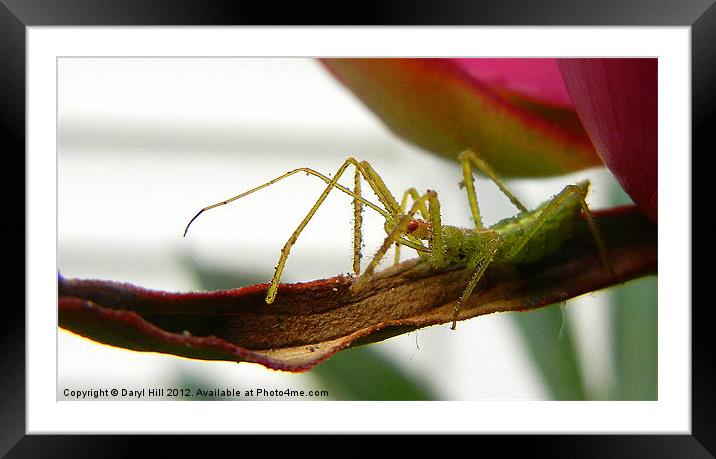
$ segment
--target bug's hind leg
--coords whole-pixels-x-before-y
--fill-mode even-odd
[[[487,268],[500,248],[503,244],[503,239],[496,233],[491,232],[482,234],[490,234],[489,238],[482,250],[474,255],[468,262],[468,268],[475,270],[474,273],[454,307],[452,313],[452,322],[451,329],[455,331],[458,316],[463,304],[467,301],[475,287],[483,276]]]
[[[593,236],[599,252],[601,262],[606,271],[614,278],[618,278],[610,263],[607,255],[606,244],[604,238],[595,221],[594,220],[592,213],[587,204],[583,196],[580,199],[580,203],[582,210],[582,216],[583,214]]]
[[[521,212],[527,212],[527,209],[511,191],[507,187],[490,165],[485,161],[473,150],[468,150],[461,152],[458,158],[461,163],[463,174],[464,182],[473,219],[475,224],[475,228],[480,229],[484,228],[481,218],[477,201],[472,170],[472,165],[493,181],[498,187]]]

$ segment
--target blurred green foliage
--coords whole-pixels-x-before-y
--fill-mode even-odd
[[[658,279],[656,275],[638,279],[611,290],[612,303],[610,307],[612,334],[612,354],[616,372],[610,398],[614,400],[657,400],[658,374],[657,370],[658,352]],[[612,192],[612,202],[614,206],[631,204],[631,199],[621,188],[614,186]]]
[[[372,344],[342,351],[320,364],[311,371],[312,375],[318,378],[322,385],[328,389],[332,399],[347,400],[364,400],[377,401],[400,400],[438,400],[439,396],[426,384],[407,374],[398,363],[387,357],[374,348],[380,344]]]
[[[525,340],[527,351],[540,372],[545,385],[555,400],[582,400],[586,398],[581,376],[581,365],[575,350],[574,342],[569,327],[565,326],[563,313],[558,304],[526,312],[510,314]]]
[[[612,351],[616,372],[616,378],[610,398],[614,400],[657,400],[658,374],[657,362],[658,354],[657,306],[658,302],[657,287],[657,276],[646,277],[614,290],[612,294],[611,319],[614,340]]]

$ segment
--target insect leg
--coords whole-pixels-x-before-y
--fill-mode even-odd
[[[362,202],[354,197],[353,201],[354,213],[354,227],[353,250],[353,269],[356,276],[360,275],[360,261],[362,257],[361,249],[362,241],[362,210],[363,212]],[[356,168],[354,176],[354,192],[356,196],[360,196],[361,192],[361,185],[360,172],[358,168]]]
[[[203,208],[190,220],[183,233],[185,237],[190,226],[201,214],[211,209],[228,204],[271,185],[290,176],[302,172],[316,177],[328,184],[326,188],[304,219],[299,225],[284,246],[267,294],[266,302],[270,304],[275,298],[283,269],[290,250],[300,234],[333,188],[337,189],[353,197],[354,213],[355,220],[354,225],[354,270],[358,275],[360,266],[360,257],[362,214],[362,205],[366,206],[381,214],[386,220],[386,228],[393,228],[401,216],[398,211],[399,207],[395,199],[385,185],[380,177],[366,161],[359,162],[353,158],[348,158],[338,170],[334,178],[332,179],[310,168],[299,168],[288,172],[254,188],[222,201]],[[382,208],[362,197],[360,193],[360,174],[367,181],[386,208]],[[353,191],[336,182],[350,165],[356,166],[356,172]],[[416,238],[406,235],[407,239],[400,236],[396,242],[422,252],[428,251]]]
[[[397,202],[378,175],[366,161],[359,162],[353,158],[349,157],[338,170],[316,202],[283,247],[277,266],[266,296],[266,303],[271,304],[274,300],[278,290],[278,285],[287,259],[291,249],[300,234],[333,188],[338,188],[354,197],[354,212],[361,213],[356,202],[372,205],[356,192],[352,192],[338,184],[338,180],[350,165],[354,165],[357,169],[355,181],[359,182],[359,173],[364,177],[381,201],[386,207],[387,211],[380,211],[388,223],[396,221],[396,212]],[[354,246],[354,269],[360,266],[360,242],[358,242],[358,249]],[[356,239],[360,239],[360,226],[354,226],[354,244]],[[324,180],[328,179],[312,170],[313,174]],[[405,233],[404,229],[402,234],[398,234],[398,239]]]
[[[472,259],[468,261],[468,268],[475,269],[474,273],[454,307],[452,312],[453,320],[451,327],[452,330],[455,330],[459,312],[463,304],[467,301],[478,282],[483,276],[486,269],[503,243],[503,239],[496,233],[493,233],[493,237],[489,239],[485,246],[483,251],[475,254]]]
[[[597,225],[593,218],[593,216],[583,196],[581,196],[580,201],[582,212],[593,236],[599,251],[601,261],[606,271],[615,279],[617,276],[608,260],[605,241]]]
[[[385,255],[388,249],[406,233],[408,224],[421,207],[427,200],[431,223],[434,235],[431,239],[431,254],[439,253],[439,257],[444,257],[442,246],[443,242],[439,216],[439,202],[435,191],[429,190],[417,200],[416,199],[408,213],[402,216],[388,234],[383,243],[371,260],[363,273],[355,282],[352,288],[353,292],[358,292],[372,276],[375,269]],[[443,261],[440,258],[438,262]]]
[[[333,188],[337,187],[338,180],[350,164],[355,165],[357,169],[360,164],[353,158],[348,158],[337,171],[334,177],[330,181],[316,202],[285,244],[281,251],[281,255],[278,262],[267,293],[266,300],[266,304],[271,304],[274,300],[276,296],[281,276],[287,259],[291,249],[297,240],[300,234]],[[359,194],[354,194],[348,190],[350,194],[354,196],[354,202],[361,197]],[[354,256],[359,254],[354,251]]]
[[[395,198],[389,190],[378,173],[377,173],[367,161],[362,161],[355,166],[360,170],[362,174],[386,209],[392,216],[397,217],[400,215],[399,206]]]
[[[390,216],[383,215],[386,219],[384,228],[388,235],[392,230],[405,211],[405,202],[400,206],[380,176],[367,161],[361,161],[356,167],[360,170],[363,177],[370,186]],[[395,241],[397,244],[406,246],[415,249],[419,254],[428,251],[419,239],[408,234]],[[417,191],[411,194],[414,199],[420,199]],[[425,209],[424,203],[420,206]],[[402,200],[405,201],[405,195]]]
[[[506,186],[489,164],[482,159],[474,150],[467,150],[460,153],[458,158],[461,162],[465,186],[471,211],[476,228],[480,229],[484,228],[482,223],[474,187],[474,180],[472,170],[472,164],[481,172],[490,178],[518,209],[523,212],[527,212],[527,209]]]
[[[380,176],[366,160],[359,163],[353,162],[356,169],[354,180],[354,193],[349,192],[339,184],[334,185],[338,188],[354,197],[354,271],[356,275],[360,275],[361,242],[362,212],[362,205],[367,205],[372,207],[380,213],[385,219],[385,228],[388,233],[402,215],[405,209],[404,205],[398,206],[392,194],[387,187]],[[361,197],[360,178],[361,174],[387,210],[384,211]],[[410,235],[406,235],[407,239],[401,238],[397,240],[396,244],[407,246],[421,253],[428,251],[422,244],[419,239]],[[326,183],[330,183],[330,179],[314,171],[305,168],[301,170],[321,177]],[[414,199],[419,199],[418,192],[413,190]]]
[[[354,197],[354,257],[353,268],[357,275],[360,271],[361,243],[362,204],[368,205],[377,210],[376,206],[362,198],[360,194],[360,174],[366,180],[386,208],[378,211],[386,218],[386,225],[394,226],[400,216],[397,212],[397,202],[380,177],[372,168],[368,162],[364,161],[359,162],[353,158],[349,157],[338,170],[333,178],[329,182],[328,178],[314,171],[306,169],[301,169],[327,181],[328,185],[304,219],[299,225],[281,250],[281,256],[277,264],[276,269],[267,293],[266,300],[267,304],[272,303],[276,296],[280,280],[289,252],[300,234],[333,188],[338,188]],[[356,167],[356,172],[354,179],[354,193],[336,182],[350,164]],[[397,238],[405,245],[416,245],[401,238],[404,231]],[[418,248],[423,248],[422,244],[418,244]]]
[[[404,214],[407,207],[408,197],[412,197],[413,202],[419,201],[420,197],[417,191],[413,186],[404,192],[401,202],[399,210],[400,214]],[[402,244],[399,242],[395,242],[395,247],[394,264],[398,264],[400,260],[400,248]],[[423,219],[428,219],[429,215],[424,203],[419,207],[419,212]]]

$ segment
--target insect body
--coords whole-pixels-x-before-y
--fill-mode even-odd
[[[408,232],[423,225],[427,226],[427,239],[432,240],[430,255],[431,261],[436,267],[441,267],[448,263],[464,263],[467,269],[474,273],[453,309],[453,330],[460,308],[467,300],[489,265],[496,264],[506,264],[513,265],[531,263],[555,252],[570,234],[572,228],[582,214],[585,217],[599,249],[604,267],[611,273],[611,269],[606,259],[604,242],[593,220],[585,201],[590,182],[585,181],[575,185],[569,185],[553,198],[532,211],[523,211],[513,217],[502,220],[487,229],[478,223],[474,229],[468,229],[442,225],[439,244],[435,243],[437,231],[432,227],[435,223],[431,221],[411,221],[408,226]]]
[[[200,210],[187,225],[184,236],[193,221],[205,211],[231,202],[266,187],[298,172],[303,172],[317,177],[326,182],[327,186],[314,205],[283,247],[275,272],[267,292],[266,303],[272,303],[277,293],[280,280],[289,252],[300,234],[333,188],[353,197],[354,217],[354,272],[357,277],[352,287],[355,293],[364,287],[391,246],[395,245],[395,262],[398,263],[401,245],[411,248],[437,268],[453,265],[463,266],[473,274],[454,307],[452,329],[455,327],[459,312],[490,264],[496,263],[515,264],[534,262],[556,251],[569,234],[572,227],[583,214],[599,249],[605,269],[609,270],[604,243],[585,200],[589,185],[587,181],[567,186],[558,194],[531,212],[511,193],[489,165],[474,152],[469,150],[459,155],[474,227],[469,229],[441,224],[440,204],[435,191],[429,190],[421,195],[413,188],[405,190],[400,205],[380,177],[367,162],[348,158],[331,179],[316,171],[308,168],[295,169],[253,189]],[[473,181],[473,166],[493,181],[519,210],[516,216],[502,220],[488,228],[482,224]],[[360,272],[362,211],[364,205],[381,214],[385,219],[386,238],[363,272]],[[369,184],[383,206],[383,208],[361,197],[361,177]],[[350,165],[355,166],[354,185],[351,190],[337,182]],[[412,199],[412,206],[407,209],[408,199]]]

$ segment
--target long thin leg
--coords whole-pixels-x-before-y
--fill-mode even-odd
[[[333,188],[337,189],[353,197],[354,213],[354,258],[353,267],[356,274],[360,272],[361,245],[362,205],[366,205],[382,215],[386,220],[386,230],[394,228],[396,223],[402,216],[399,212],[399,206],[390,192],[380,177],[366,161],[359,162],[353,158],[348,158],[338,170],[332,179],[310,168],[298,168],[247,191],[228,199],[203,208],[191,219],[184,231],[185,237],[190,226],[203,212],[232,202],[273,184],[296,173],[302,172],[319,178],[328,184],[314,205],[283,247],[276,269],[267,293],[266,301],[269,305],[275,298],[280,280],[289,252],[300,234]],[[385,210],[362,197],[360,193],[360,174],[366,180],[386,208]],[[349,165],[355,166],[354,191],[348,189],[337,182]],[[421,252],[428,251],[418,239],[407,235],[408,239],[400,237],[395,241]]]
[[[389,233],[404,213],[405,205],[399,205],[379,174],[377,173],[367,161],[362,161],[356,165],[356,171],[360,173],[369,185],[385,208],[389,215],[383,214],[385,218],[384,230]],[[428,251],[418,238],[408,234],[400,238],[396,242],[396,246],[401,245],[412,248],[419,253],[423,253]],[[418,199],[418,193],[413,189],[413,194],[414,199]],[[425,214],[425,207],[423,203],[420,208],[424,216]],[[354,246],[354,255],[357,253]],[[355,180],[359,180],[357,174]],[[360,187],[359,182],[355,186]],[[361,194],[355,193],[359,196]],[[354,200],[354,206],[356,205]]]
[[[406,233],[408,224],[421,207],[427,200],[428,204],[432,234],[430,241],[431,258],[434,264],[439,267],[444,263],[444,257],[442,231],[439,212],[440,207],[436,191],[429,190],[417,200],[413,204],[409,212],[401,217],[395,226],[391,230],[381,246],[373,257],[363,273],[353,284],[352,291],[357,292],[361,290],[365,284],[372,276],[377,266],[383,258],[390,247]]]
[[[362,256],[362,210],[363,212],[362,202],[354,197],[353,201],[354,213],[354,227],[353,250],[353,269],[356,276],[360,275],[360,263]],[[360,171],[356,168],[354,176],[354,190],[355,196],[361,196],[361,186]]]
[[[475,228],[480,229],[484,228],[481,218],[477,201],[472,170],[472,164],[481,172],[490,178],[517,208],[523,212],[527,212],[527,209],[506,186],[489,164],[480,158],[478,154],[472,150],[465,150],[459,156],[462,167],[464,182],[472,215],[475,223]]]
[[[407,190],[404,193],[401,201],[399,210],[400,214],[404,214],[407,208],[408,197],[411,197],[414,203],[420,199],[419,194],[415,188],[412,187]],[[402,243],[399,241],[395,243],[394,264],[398,264],[400,261],[400,250]],[[418,211],[423,219],[428,219],[429,215],[427,209],[424,204],[420,206]]]
[[[370,185],[378,198],[388,212],[395,217],[399,216],[399,206],[395,198],[389,190],[378,173],[377,173],[367,161],[362,161],[355,167],[359,168],[363,176]]]
[[[333,178],[312,207],[285,244],[281,251],[281,255],[279,259],[266,296],[266,303],[271,304],[275,299],[284,267],[291,249],[301,233],[333,188],[336,187],[338,181],[349,165],[353,164],[358,168],[358,162],[353,158],[348,158],[337,171]],[[357,193],[353,200],[357,199]]]
[[[275,298],[282,273],[288,256],[298,237],[332,189],[336,186],[339,179],[349,165],[355,165],[357,173],[360,172],[385,205],[393,208],[398,204],[380,177],[365,160],[359,163],[353,158],[348,158],[340,168],[304,219],[299,225],[281,250],[281,255],[277,264],[275,273],[267,292],[266,303],[271,304]],[[393,238],[387,247],[399,239],[405,242],[402,238],[409,219],[403,216],[396,225],[395,224],[391,233]],[[411,210],[413,216],[425,199],[429,199],[432,207],[434,199],[439,210],[435,192],[429,192],[414,204],[415,211]],[[372,273],[377,263],[374,257],[363,275],[359,277],[359,280],[365,277],[366,273]],[[354,270],[357,264],[359,270],[360,255],[359,251],[354,249]],[[360,212],[355,202],[358,198],[363,202],[368,202],[359,198],[358,192],[354,194],[354,212]],[[391,216],[385,216],[388,224],[396,220],[396,216],[391,210]],[[359,183],[359,178],[356,174],[355,182]],[[359,237],[354,235],[354,241]],[[380,257],[384,256],[386,248]],[[402,226],[402,230],[397,229]]]
[[[362,175],[369,184],[380,201],[393,218],[387,218],[384,227],[386,233],[390,233],[397,222],[402,217],[405,207],[399,205],[394,197],[383,181],[381,177],[372,167],[367,161],[361,161],[359,165]],[[412,248],[421,253],[427,250],[422,244],[419,239],[411,235],[406,235],[405,238],[401,238],[396,241],[399,244]],[[414,198],[417,199],[418,195],[416,191]]]
[[[582,208],[582,214],[584,215],[591,232],[594,238],[600,254],[600,258],[603,265],[606,270],[612,277],[616,278],[617,276],[608,260],[606,248],[606,244],[602,235],[584,198],[583,197],[579,200]]]
[[[453,320],[451,327],[452,330],[455,330],[459,312],[463,304],[467,301],[475,287],[484,274],[487,268],[500,248],[503,244],[502,238],[494,232],[494,236],[490,238],[484,247],[484,250],[474,256],[468,263],[468,268],[475,269],[474,273],[454,307],[452,312]]]
[[[357,170],[356,174],[362,174],[379,198],[389,209],[390,214],[381,212],[388,222],[396,221],[396,216],[392,210],[396,202],[378,175],[365,160],[359,163],[353,158],[348,158],[338,170],[309,212],[304,218],[281,250],[281,255],[278,261],[275,272],[267,292],[266,303],[270,304],[274,301],[285,264],[291,249],[301,233],[333,188],[338,188],[338,181],[349,165],[354,165]],[[368,204],[366,200],[362,199],[358,193],[352,193],[346,189],[354,198],[354,212],[360,212],[356,201]],[[360,265],[360,247],[356,251],[354,246],[354,269]],[[361,238],[359,233],[357,237],[354,232],[354,241]],[[355,180],[359,181],[359,177]]]
[[[304,172],[319,178],[328,184],[326,188],[320,196],[317,201],[284,246],[269,288],[267,293],[266,302],[270,304],[274,300],[283,269],[290,250],[300,234],[332,189],[336,188],[353,197],[354,213],[357,217],[354,228],[354,271],[359,274],[360,264],[361,225],[362,221],[362,205],[364,204],[381,214],[388,221],[396,221],[396,216],[365,199],[360,194],[360,174],[364,174],[367,181],[374,187],[374,177],[378,175],[371,169],[366,173],[363,164],[352,158],[348,158],[338,170],[334,178],[330,179],[322,174],[310,168],[299,168],[288,172],[265,183],[231,198],[203,208],[191,219],[184,232],[185,237],[190,226],[203,212],[232,202],[271,185],[283,179],[300,172]],[[354,192],[336,182],[349,165],[354,165],[356,169]],[[385,197],[389,192],[381,180],[382,189],[377,189],[376,193]]]

